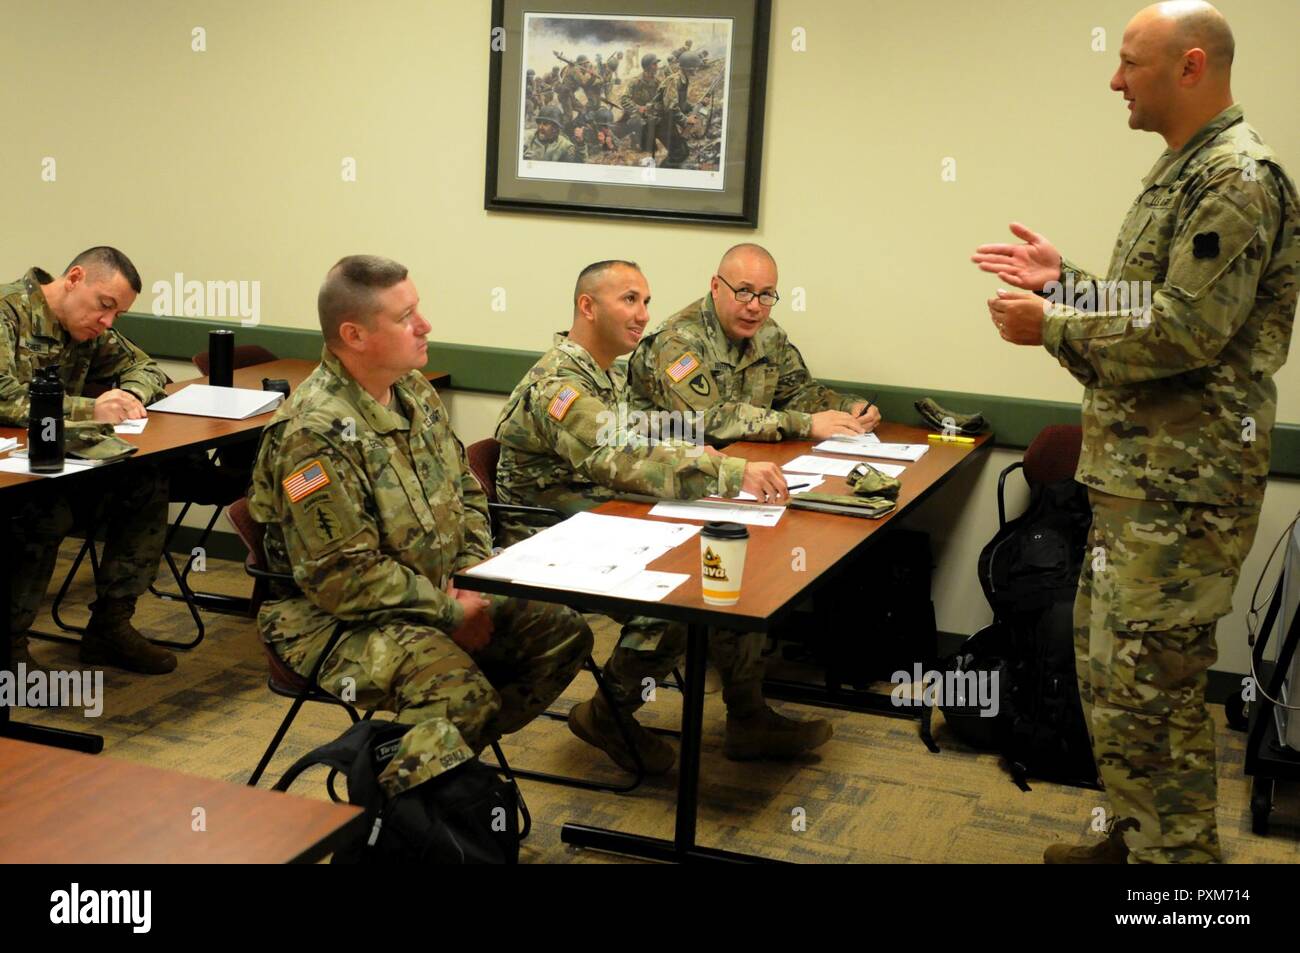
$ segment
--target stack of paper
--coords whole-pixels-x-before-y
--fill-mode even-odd
[[[14,449],[20,445],[17,437],[0,437],[0,453],[4,453]]]
[[[883,443],[877,440],[872,442],[859,438],[832,438],[815,445],[813,449],[819,451],[875,458],[902,460],[913,462],[920,459],[929,449],[928,444]],[[862,435],[868,437],[874,435]]]
[[[705,522],[722,521],[770,527],[777,525],[786,508],[781,505],[737,505],[722,501],[700,500],[696,501],[664,501],[657,504],[650,510],[650,515],[678,519],[693,520]]]
[[[645,570],[646,565],[697,534],[699,527],[583,512],[510,547],[491,560],[466,570],[466,574],[552,588],[605,594],[657,602],[688,578],[687,574],[673,574]]]
[[[276,407],[284,397],[278,392],[200,384],[190,384],[179,391],[149,406],[148,411],[241,420],[270,411]]]

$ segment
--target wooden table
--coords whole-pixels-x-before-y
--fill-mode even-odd
[[[145,458],[158,459],[183,452],[211,449],[256,438],[271,418],[271,412],[239,420],[162,413],[152,414],[143,433],[118,435],[140,449],[122,464],[109,465],[115,469]],[[54,478],[0,472],[0,565],[9,570],[0,575],[7,579],[11,570],[7,563],[14,555],[9,518],[5,518],[49,479],[56,479],[61,489],[92,493],[95,474],[104,472],[103,468],[89,468]],[[96,753],[102,750],[102,738],[95,734],[22,724],[11,721],[9,706],[0,705],[0,736]],[[233,374],[234,386],[261,390],[262,378],[285,379],[294,390],[305,380],[319,362],[297,359],[283,359],[236,369]],[[8,584],[0,585],[0,670],[12,670],[12,647],[9,626],[11,593]],[[18,437],[21,445],[26,443],[26,429],[0,426],[0,437]],[[426,372],[426,376],[434,386],[445,386],[450,379],[446,372]],[[169,395],[191,384],[208,382],[207,376],[167,385]]]
[[[875,520],[790,508],[775,527],[750,526],[741,598],[734,607],[707,606],[701,595],[699,544],[694,538],[649,564],[649,570],[688,574],[688,579],[659,602],[560,590],[461,574],[454,576],[456,587],[566,604],[580,611],[640,615],[686,623],[688,629],[675,838],[671,841],[574,824],[562,826],[563,842],[657,860],[754,861],[763,858],[697,846],[695,839],[707,637],[710,628],[766,632],[879,538],[890,522],[928,498],[951,477],[983,456],[992,434],[983,434],[972,444],[933,443],[921,460],[906,465],[897,507],[889,515]],[[736,443],[726,452],[749,459],[783,463],[812,450],[807,440],[776,443]],[[928,443],[928,430],[884,422],[877,431],[883,442]],[[652,503],[615,500],[602,504],[594,512],[625,517],[659,519],[648,515]],[[817,492],[849,493],[844,479],[827,476]],[[803,571],[792,568],[792,552],[797,547],[804,551]],[[864,458],[827,454],[857,461]]]
[[[196,777],[106,757],[100,758],[41,745],[0,738],[0,860],[7,863],[74,864],[105,863],[312,863],[325,856],[364,822],[362,808],[250,788],[244,785]],[[195,831],[195,810],[201,808],[203,831]]]

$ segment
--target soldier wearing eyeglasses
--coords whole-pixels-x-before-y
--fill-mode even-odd
[[[644,338],[630,359],[629,385],[635,400],[644,407],[703,412],[705,440],[714,446],[741,440],[823,439],[872,431],[880,421],[879,409],[857,395],[841,394],[814,381],[800,353],[769,313],[779,299],[777,265],[769,252],[757,244],[737,244],[725,253],[710,283],[709,293],[671,316],[664,325]]]

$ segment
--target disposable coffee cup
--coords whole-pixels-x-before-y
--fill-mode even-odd
[[[713,605],[735,605],[739,600],[749,533],[744,525],[731,522],[709,522],[704,525],[700,538],[701,546],[701,577],[702,593],[705,603]]]

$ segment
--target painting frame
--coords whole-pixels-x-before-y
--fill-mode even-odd
[[[624,0],[493,0],[484,206],[488,211],[534,213],[709,224],[754,228],[758,225],[772,0],[638,0],[633,8]],[[634,129],[618,141],[625,151],[607,156],[604,168],[590,155],[570,164],[530,161],[528,112],[539,112],[524,75],[528,64],[543,56],[541,40],[553,36],[539,31],[558,25],[570,31],[638,30],[645,36],[678,35],[693,29],[721,30],[727,40],[711,62],[725,94],[711,96],[695,127],[694,149],[715,148],[674,162],[666,144],[652,130]],[[587,101],[585,87],[561,112],[576,121],[580,106]],[[616,96],[609,92],[609,115],[637,121],[633,113],[615,105]],[[643,73],[639,63],[628,63],[627,83]],[[673,125],[680,149],[685,150],[683,126]],[[577,57],[584,47],[577,42],[568,56]],[[552,108],[558,108],[559,97],[552,95]],[[631,168],[632,151],[640,158]]]

